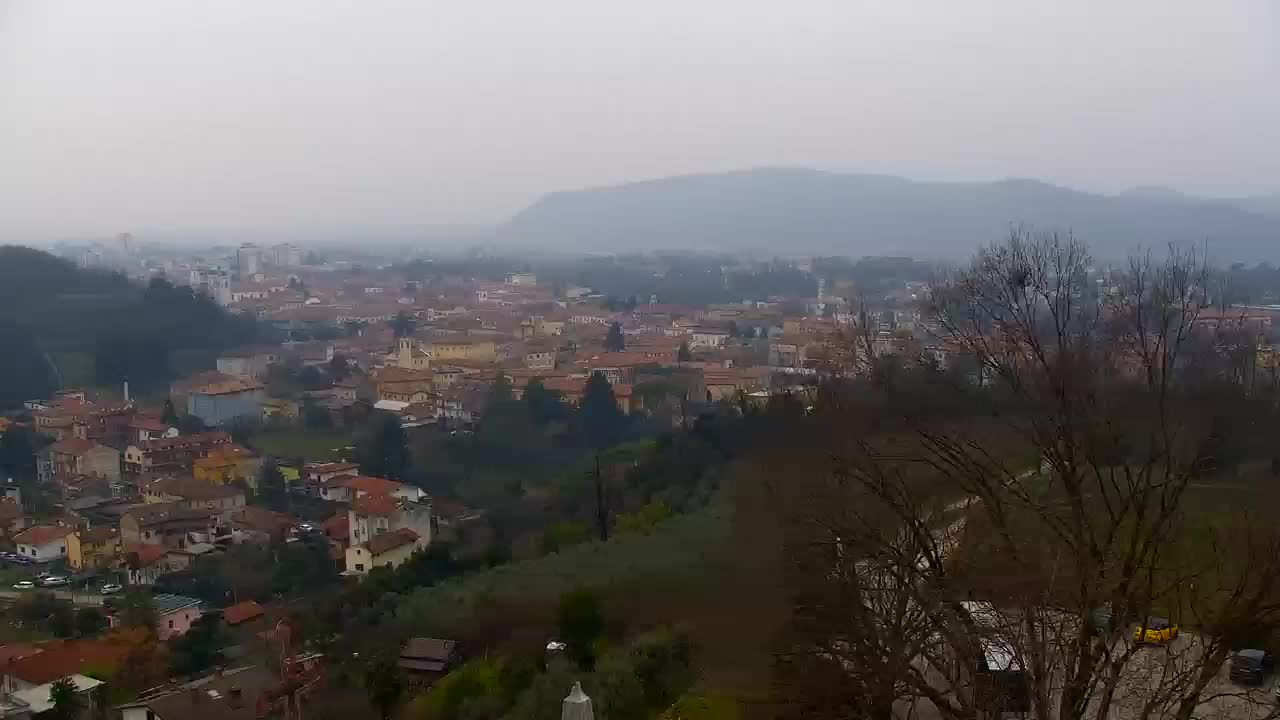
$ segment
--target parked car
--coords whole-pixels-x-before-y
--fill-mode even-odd
[[[1152,616],[1147,619],[1144,629],[1141,625],[1135,628],[1134,635],[1135,642],[1139,644],[1154,644],[1161,645],[1169,643],[1178,636],[1178,627],[1170,622],[1168,618]]]
[[[15,583],[12,587],[16,590],[30,590],[35,588],[35,584],[31,581],[25,580]]]
[[[42,579],[38,579],[40,585],[44,587],[61,587],[69,584],[69,580],[66,576],[48,575]]]
[[[103,585],[100,589],[100,594],[105,595],[111,595],[123,592],[124,588],[122,585],[113,583]]]
[[[1272,669],[1272,659],[1269,653],[1260,649],[1243,649],[1234,652],[1231,658],[1229,674],[1230,679],[1237,684],[1255,686],[1263,684],[1264,676]]]

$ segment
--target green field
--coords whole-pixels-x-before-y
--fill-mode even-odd
[[[289,430],[287,431],[264,431],[252,436],[250,444],[259,452],[282,460],[301,457],[310,462],[329,462],[341,460],[345,457],[350,457],[350,451],[343,449],[354,444],[351,434],[341,431],[319,431]]]

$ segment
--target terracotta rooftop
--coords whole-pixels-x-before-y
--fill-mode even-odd
[[[352,510],[358,514],[388,516],[393,514],[398,509],[398,503],[395,498],[384,494],[370,494],[355,498],[352,503]]]
[[[358,475],[347,475],[334,478],[336,484],[347,487],[352,490],[370,494],[390,495],[400,490],[405,486],[401,483],[378,477]]]
[[[73,533],[74,529],[66,526],[52,525],[38,525],[25,530],[14,537],[14,543],[21,545],[43,545],[57,540]]]
[[[92,440],[76,438],[68,438],[53,444],[50,448],[51,452],[74,455],[81,455],[97,447],[99,444]]]
[[[128,652],[130,645],[113,643],[108,637],[94,640],[54,641],[40,646],[41,652],[14,659],[0,668],[4,674],[11,675],[34,685],[42,685],[66,676],[98,668],[116,666]]]
[[[256,601],[248,600],[226,608],[223,612],[223,620],[229,625],[237,625],[255,619],[264,615],[264,610]]]
[[[398,548],[414,543],[419,539],[419,535],[411,529],[401,528],[396,530],[376,535],[368,541],[367,546],[372,555],[377,556]]]

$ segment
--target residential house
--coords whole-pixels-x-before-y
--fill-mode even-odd
[[[293,518],[287,514],[273,511],[260,507],[243,507],[230,522],[236,542],[253,542],[263,544],[283,541],[290,535],[296,525]]]
[[[265,612],[261,605],[252,600],[247,600],[225,608],[222,613],[223,622],[230,627],[240,627],[264,618]]]
[[[346,554],[346,572],[353,574],[362,574],[374,567],[388,565],[397,566],[403,562],[417,549],[427,547],[432,540],[433,526],[431,506],[429,502],[415,502],[396,498],[383,494],[365,494],[354,499],[348,514],[349,539]]]
[[[402,528],[380,534],[362,545],[349,547],[346,552],[346,573],[351,574],[365,574],[374,567],[396,567],[407,561],[418,548],[425,547],[418,534],[407,528]]]
[[[429,685],[450,672],[462,661],[457,641],[420,637],[408,639],[401,649],[397,664],[406,675],[417,684]]]
[[[88,439],[70,438],[53,443],[38,454],[37,470],[40,483],[47,483],[80,475],[92,475],[101,477],[110,481],[119,481],[121,469],[121,452],[113,448]]]
[[[355,463],[338,462],[334,463],[309,463],[305,465],[301,481],[290,486],[290,490],[297,493],[314,497],[320,497],[322,487],[335,477],[358,474],[359,465]]]
[[[106,667],[116,667],[129,651],[128,645],[103,639],[88,640],[57,640],[39,644],[39,652],[25,653],[6,662],[0,669],[4,682],[4,688],[10,692],[19,692],[45,686],[63,677],[82,675]]]
[[[375,368],[370,379],[375,400],[390,400],[410,403],[429,402],[434,395],[433,372],[429,370],[407,369],[396,367]]]
[[[121,553],[121,542],[118,529],[104,526],[73,532],[66,537],[67,556],[69,565],[77,571],[114,568],[119,562]]]
[[[152,595],[156,616],[155,628],[158,638],[162,641],[185,634],[202,615],[203,601],[192,597],[163,593]],[[108,615],[110,627],[115,627],[122,621],[115,615]]]
[[[242,481],[251,488],[256,488],[258,476],[262,463],[261,459],[248,450],[238,445],[228,444],[213,449],[205,456],[194,460],[192,464],[192,475],[197,481],[210,484],[227,485]]]
[[[149,504],[174,504],[180,508],[207,511],[215,514],[224,522],[228,521],[241,509],[246,506],[245,491],[234,485],[213,484],[188,477],[164,477],[140,482],[144,503]]]
[[[217,359],[216,364],[219,373],[245,380],[263,380],[266,376],[270,365],[281,362],[282,358],[280,350],[276,348],[247,348],[225,353]]]
[[[146,473],[183,473],[191,471],[195,459],[206,456],[215,449],[231,443],[231,436],[224,432],[216,431],[148,441],[140,444],[132,444],[127,447],[124,454],[124,470],[134,476]]]
[[[155,544],[124,544],[122,548],[122,559],[129,585],[146,586],[154,584],[158,577],[166,572],[164,564],[166,549],[163,545]]]
[[[106,711],[105,682],[76,672],[66,677],[75,685],[78,706],[72,720],[94,720],[102,716]],[[55,716],[51,692],[53,685],[52,681],[47,683],[13,691],[10,697],[25,705],[24,710],[32,717],[44,717],[49,718]]]
[[[163,546],[169,548],[181,548],[194,541],[190,534],[206,538],[215,536],[215,529],[218,525],[216,513],[209,510],[184,507],[178,502],[148,504],[133,507],[122,515],[120,525],[122,541],[128,546],[143,544]]]
[[[67,538],[75,532],[75,527],[63,525],[36,525],[18,534],[14,539],[17,554],[38,562],[49,562],[67,557]]]
[[[140,445],[149,441],[176,437],[180,434],[178,428],[164,423],[158,418],[151,416],[135,415],[128,421],[126,439],[129,444]]]
[[[261,417],[261,405],[265,396],[263,387],[255,381],[234,378],[228,381],[207,384],[191,390],[188,396],[187,414],[200,418],[207,425],[215,426],[225,424],[240,418],[257,419]]]
[[[339,502],[350,503],[359,498],[374,495],[383,495],[399,500],[418,502],[427,498],[427,494],[420,487],[376,477],[357,475],[344,475],[330,478],[323,486],[320,496],[324,499]]]
[[[769,341],[769,365],[777,367],[799,368],[804,367],[808,359],[808,348],[814,341],[814,337],[810,335],[796,335],[792,334],[774,338]]]
[[[690,350],[709,350],[720,349],[724,347],[729,337],[728,331],[718,328],[701,326],[690,329],[688,343]]]

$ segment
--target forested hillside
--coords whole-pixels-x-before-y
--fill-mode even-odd
[[[70,263],[43,252],[18,246],[0,246],[0,348],[0,407],[13,406],[26,399],[45,396],[60,385],[115,384],[127,379],[141,391],[161,387],[182,371],[209,366],[217,351],[255,338],[256,323],[229,315],[208,299],[159,278],[146,288],[133,284],[120,274],[81,270]]]

